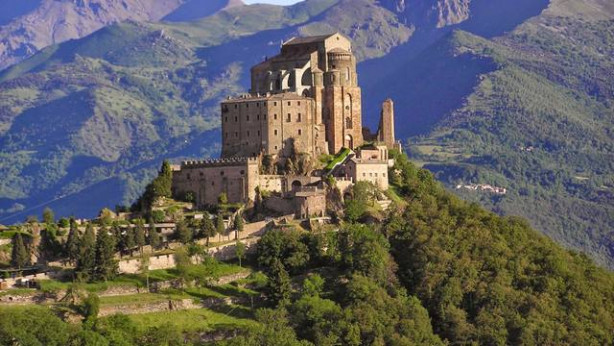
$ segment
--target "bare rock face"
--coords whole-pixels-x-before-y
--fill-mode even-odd
[[[39,50],[50,45],[77,38],[81,38],[107,25],[123,20],[150,21],[159,20],[182,4],[186,0],[41,0],[39,6],[28,13],[14,19],[0,28],[0,70],[31,56]]]
[[[418,26],[429,26],[439,28],[460,23],[468,19],[470,15],[470,6],[471,0],[383,0],[382,4],[389,9],[395,12],[408,23]]]

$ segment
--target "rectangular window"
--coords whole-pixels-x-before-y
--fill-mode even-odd
[[[301,113],[298,113],[297,118],[297,122],[301,122],[302,120],[302,118]]]
[[[288,106],[291,106],[291,101],[288,101]]]
[[[249,121],[250,119],[249,115],[246,116],[246,121]]]
[[[274,130],[274,135],[277,136],[278,132],[277,130]]]
[[[235,122],[238,122],[238,117],[235,117]]]
[[[274,102],[274,106],[277,106],[277,102]]]
[[[260,137],[261,134],[259,129],[257,132],[258,137]]]
[[[246,108],[249,108],[249,104],[247,102],[246,104]]]
[[[277,120],[277,114],[274,114],[274,120]]]
[[[247,137],[251,136],[250,135],[250,131],[247,131]]]
[[[235,132],[235,137],[238,137],[238,132]]]
[[[287,122],[291,122],[291,115],[289,112],[287,115],[287,119],[286,120]]]
[[[225,122],[228,122],[228,118],[227,115],[225,118]]]
[[[301,104],[301,102],[299,100],[298,103],[299,107]]]
[[[298,133],[299,136],[302,135],[302,130],[300,129],[299,128]]]
[[[260,115],[257,115],[257,120],[260,120]]]

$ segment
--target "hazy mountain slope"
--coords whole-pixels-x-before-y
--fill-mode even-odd
[[[60,43],[72,39],[83,37],[107,25],[126,20],[147,21],[155,21],[167,16],[187,0],[97,0],[76,1],[62,0],[40,0],[38,1],[25,1],[21,4],[14,4],[22,1],[8,1],[0,6],[0,10],[3,14],[0,18],[0,60],[0,70],[31,56],[41,49],[56,43]],[[198,14],[202,16],[212,14],[226,4],[213,4],[218,6],[202,7]],[[176,15],[181,18],[181,12]]]
[[[433,62],[426,75],[441,65],[451,70],[465,70],[468,60],[483,67],[482,61],[494,64],[495,68],[475,75],[475,88],[465,95],[455,95],[448,102],[457,103],[453,107],[435,111],[433,115],[441,120],[429,135],[412,139],[412,156],[422,161],[453,189],[458,184],[491,184],[509,189],[505,197],[462,189],[457,192],[466,198],[478,200],[503,214],[525,215],[538,228],[562,244],[588,252],[602,264],[612,267],[614,263],[614,188],[614,73],[614,33],[613,8],[605,2],[582,1],[574,3],[559,1],[552,3],[543,14],[529,21],[510,33],[490,41],[460,32],[446,38],[440,44],[451,49],[414,60],[405,69],[419,68],[425,59]],[[447,83],[458,85],[453,73]]]
[[[10,212],[19,211],[12,219],[20,219],[49,202],[60,213],[92,215],[102,206],[131,202],[162,158],[217,154],[219,135],[207,133],[218,126],[218,104],[223,97],[244,91],[249,67],[279,49],[276,43],[314,27],[336,28],[368,43],[357,49],[357,54],[364,58],[383,55],[394,46],[406,42],[412,32],[397,22],[393,13],[373,5],[373,1],[362,0],[361,11],[350,10],[358,1],[311,0],[289,8],[265,5],[234,7],[202,20],[189,23],[144,24],[131,22],[105,28],[87,37],[47,48],[35,56],[5,71],[0,76],[0,156],[0,174],[6,177],[0,184],[0,208]],[[117,191],[117,185],[121,185],[121,193],[88,196],[90,189],[107,183],[110,191]],[[345,27],[356,22],[361,28]],[[337,15],[329,16],[324,13],[334,10]],[[353,21],[343,19],[343,15],[352,17]]]

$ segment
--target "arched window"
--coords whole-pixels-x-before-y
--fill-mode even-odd
[[[311,86],[312,84],[312,72],[311,68],[308,68],[303,74],[301,80],[301,84],[304,86]]]
[[[346,117],[346,129],[352,129],[353,127],[353,123],[351,117]]]

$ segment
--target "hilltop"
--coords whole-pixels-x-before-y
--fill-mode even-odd
[[[67,241],[60,236],[52,215],[47,212],[42,227],[46,248],[54,244],[76,258],[76,276],[68,264],[65,276],[80,278],[73,283],[56,279],[39,281],[42,292],[25,288],[1,293],[0,340],[53,345],[117,342],[127,345],[156,345],[162,343],[210,343],[226,345],[418,344],[439,345],[466,343],[493,345],[522,344],[607,344],[614,335],[614,276],[581,254],[567,251],[532,229],[520,218],[498,216],[472,203],[465,202],[446,191],[427,170],[417,168],[401,155],[395,154],[395,166],[390,168],[391,189],[384,193],[396,197],[388,210],[373,209],[373,195],[384,192],[356,186],[331,224],[310,223],[309,231],[303,228],[305,222],[282,220],[258,235],[257,250],[242,261],[246,269],[230,263],[220,263],[205,254],[217,256],[221,243],[209,244],[208,215],[199,221],[193,211],[183,216],[176,202],[159,204],[150,212],[177,223],[174,233],[162,232],[174,244],[157,256],[148,254],[122,259],[122,263],[132,263],[132,274],[117,275],[107,263],[109,243],[132,253],[139,252],[131,232],[153,231],[137,221],[135,228],[121,220],[113,221],[108,211],[89,224],[82,236],[73,222]],[[159,258],[174,258],[176,268],[150,270],[135,264],[146,259],[150,263]],[[15,306],[18,299],[29,302],[44,300],[48,307]],[[236,223],[221,236],[243,235],[242,224]],[[216,220],[230,207],[219,203]],[[20,230],[24,231],[37,225],[31,221]],[[251,207],[245,205],[244,216],[249,219]],[[159,250],[161,245],[143,245],[139,246]],[[99,229],[94,243],[93,226]]]
[[[322,34],[338,30],[352,39],[357,49],[359,78],[369,99],[363,106],[367,125],[375,127],[381,101],[389,97],[396,99],[398,138],[408,138],[410,154],[462,197],[478,201],[500,214],[525,216],[538,229],[568,247],[585,251],[604,265],[612,266],[614,255],[612,240],[612,115],[612,22],[614,10],[608,0],[557,1],[535,0],[480,2],[442,0],[424,1],[310,0],[288,8],[260,5],[235,7],[189,22],[117,23],[86,37],[51,47],[0,74],[0,133],[3,181],[0,185],[0,223],[19,221],[49,205],[62,214],[94,215],[103,205],[130,204],[140,193],[161,159],[217,156],[218,102],[225,96],[247,88],[249,67],[275,53],[278,43],[293,36]],[[506,189],[507,195],[496,195],[455,188],[459,185],[490,185]],[[51,133],[47,129],[58,122],[64,127]]]

